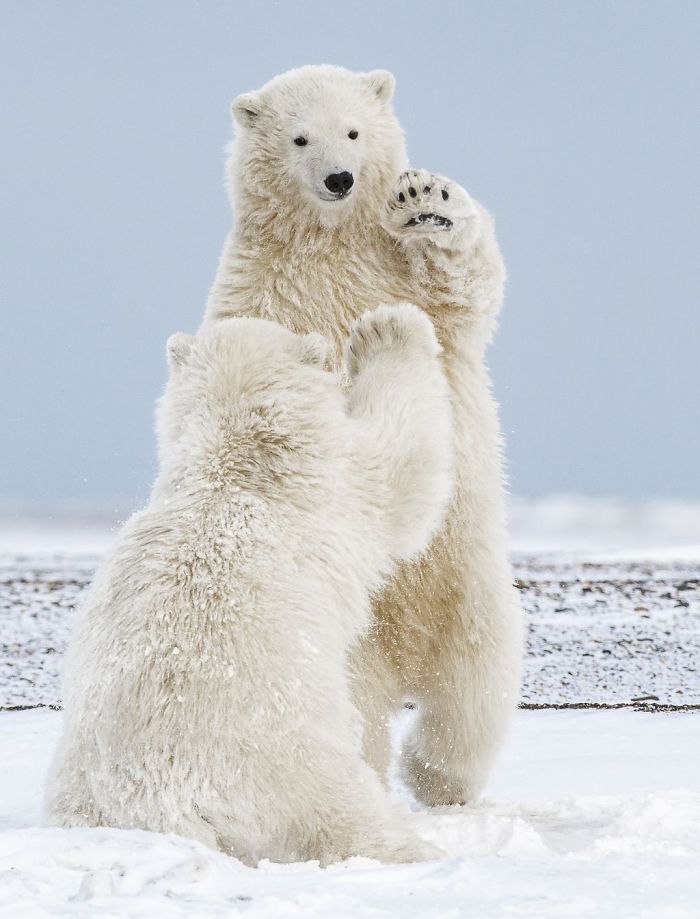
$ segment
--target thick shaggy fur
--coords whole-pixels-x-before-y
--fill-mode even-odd
[[[436,850],[414,837],[361,753],[360,718],[351,700],[345,657],[371,619],[369,597],[396,562],[422,551],[439,525],[452,488],[449,396],[431,323],[416,307],[378,309],[355,324],[347,357],[351,389],[344,393],[337,375],[322,369],[327,343],[317,334],[301,337],[262,319],[238,318],[215,324],[195,337],[178,334],[169,341],[171,377],[159,410],[161,469],[148,507],[128,521],[111,556],[103,564],[79,618],[67,661],[65,731],[49,779],[48,810],[58,825],[105,825],[181,833],[247,861],[317,859],[324,863],[358,854],[396,862],[434,856]]]
[[[317,330],[332,339],[340,356],[344,331],[357,316],[379,304],[409,301],[421,307],[433,320],[440,341],[454,409],[457,485],[447,520],[421,561],[404,565],[374,605],[374,626],[354,658],[356,698],[366,717],[365,751],[368,761],[384,772],[389,758],[387,717],[408,695],[419,703],[418,727],[403,751],[403,775],[417,797],[430,804],[462,803],[480,792],[518,696],[521,650],[521,618],[506,551],[499,426],[484,357],[501,303],[504,271],[489,214],[457,184],[427,171],[407,171],[403,137],[390,105],[394,80],[385,70],[356,75],[340,68],[321,66],[294,70],[235,100],[232,111],[240,126],[227,169],[236,223],[224,247],[208,307],[206,322],[246,313],[276,319],[298,332]],[[348,197],[330,201],[324,177],[350,171],[355,181]]]

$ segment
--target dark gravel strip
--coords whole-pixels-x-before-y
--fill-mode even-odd
[[[569,558],[519,558],[513,564],[526,624],[526,647],[521,698],[524,708],[626,708],[643,711],[695,711],[700,705],[700,563],[663,561],[576,561]],[[39,557],[0,556],[0,711],[55,706],[60,702],[60,666],[74,616],[99,560],[95,557],[56,555]]]

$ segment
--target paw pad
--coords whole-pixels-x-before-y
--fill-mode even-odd
[[[412,170],[401,173],[386,204],[384,218],[389,234],[397,236],[401,230],[411,230],[410,238],[415,240],[421,237],[435,241],[447,231],[451,231],[457,226],[475,216],[468,195],[446,178],[426,170]]]
[[[421,213],[409,219],[404,225],[407,227],[418,226],[422,224],[430,224],[447,229],[451,229],[454,222],[450,219],[441,215],[433,213]]]

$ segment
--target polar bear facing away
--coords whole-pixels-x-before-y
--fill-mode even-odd
[[[417,703],[417,723],[402,752],[402,775],[416,796],[428,804],[461,803],[481,791],[509,718],[518,701],[521,649],[520,610],[506,551],[499,425],[484,356],[501,305],[504,271],[490,215],[454,181],[428,171],[408,169],[402,133],[390,105],[395,80],[384,70],[359,75],[337,67],[314,66],[292,71],[235,100],[232,111],[239,127],[227,170],[236,222],[223,250],[206,315],[207,323],[244,313],[274,319],[302,334],[317,329],[332,340],[339,359],[346,327],[364,311],[383,303],[412,302],[432,318],[443,350],[441,358],[449,381],[454,417],[456,488],[445,522],[422,559],[404,565],[375,602],[373,628],[353,656],[355,697],[366,719],[365,755],[381,772],[386,770],[390,749],[386,725],[407,696]]]
[[[368,313],[354,327],[348,348],[349,392],[323,367],[326,344],[319,334],[300,336],[264,319],[238,318],[215,324],[193,337],[178,333],[169,340],[170,379],[159,408],[160,470],[149,505],[127,523],[114,549],[101,568],[79,618],[68,654],[64,692],[65,728],[49,777],[48,808],[51,819],[61,826],[102,825],[179,833],[255,864],[261,859],[333,861],[357,854],[393,862],[432,857],[437,852],[414,836],[361,753],[361,724],[349,690],[346,655],[370,621],[369,597],[396,562],[421,552],[438,526],[452,487],[450,402],[431,323],[417,308],[405,305]]]

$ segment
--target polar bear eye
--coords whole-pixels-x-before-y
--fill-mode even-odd
[[[294,139],[294,143],[298,146],[303,146],[307,145],[308,141],[306,137],[302,136],[299,136]]]
[[[348,137],[353,140],[357,139],[358,135],[358,131],[353,129],[348,133]]]

